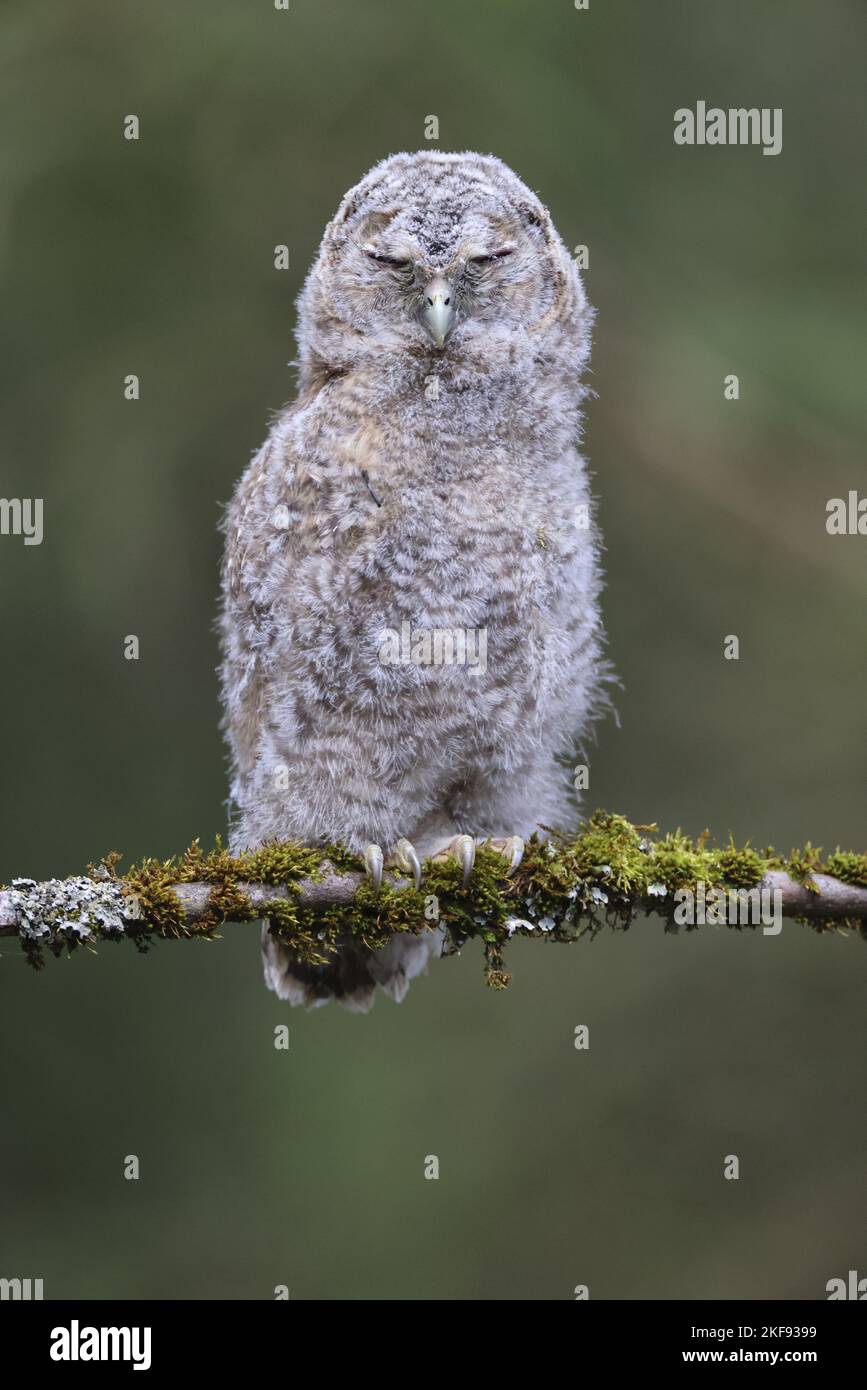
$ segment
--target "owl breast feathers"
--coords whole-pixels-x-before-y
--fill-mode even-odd
[[[224,722],[231,754],[232,844],[237,850],[272,838],[344,843],[361,854],[376,882],[384,859],[415,873],[424,854],[454,851],[471,875],[475,837],[490,837],[513,861],[538,825],[567,827],[576,816],[568,762],[603,700],[599,541],[578,436],[592,318],[577,270],[542,203],[496,157],[424,151],[386,159],[347,193],[327,229],[299,299],[299,397],[278,419],[245,473],[226,512],[222,624]],[[347,940],[327,966],[305,966],[264,927],[265,981],[282,999],[314,1006],[334,996],[356,1010],[369,1008],[377,983],[399,1000],[441,939],[421,925],[374,953]]]

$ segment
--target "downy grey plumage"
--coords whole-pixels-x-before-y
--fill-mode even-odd
[[[568,761],[604,701],[598,530],[578,440],[593,317],[577,269],[540,201],[504,163],[490,156],[424,151],[387,158],[346,194],[324,237],[299,299],[300,382],[297,400],[279,415],[227,508],[222,624],[225,724],[231,755],[232,846],[237,849],[275,838],[392,848],[404,837],[424,856],[457,835],[527,837],[539,825],[569,826],[577,814]],[[377,983],[399,1000],[439,943],[438,934],[401,935],[375,954],[347,942],[334,963],[316,969],[302,964],[264,928],[265,982],[289,1003],[319,1004],[335,996],[351,1008],[368,1009]]]

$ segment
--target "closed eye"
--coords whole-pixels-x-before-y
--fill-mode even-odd
[[[478,265],[489,264],[504,259],[513,254],[514,248],[510,247],[504,247],[492,253],[470,257],[470,263]]]
[[[392,257],[375,251],[370,249],[365,249],[366,255],[372,260],[379,264],[393,268],[403,270],[407,270],[411,268],[412,262],[407,259]]]

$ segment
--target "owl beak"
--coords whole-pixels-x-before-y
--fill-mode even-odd
[[[455,323],[454,287],[443,277],[437,276],[429,282],[425,289],[421,320],[437,347],[442,348]]]

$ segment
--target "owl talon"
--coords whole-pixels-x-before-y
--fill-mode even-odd
[[[396,865],[405,872],[412,872],[416,889],[420,888],[422,875],[421,864],[416,851],[411,842],[405,838],[401,838],[396,843],[393,856]]]
[[[520,836],[514,835],[502,840],[493,840],[489,843],[493,849],[508,860],[507,874],[511,874],[518,866],[522,860],[525,848],[524,840]]]
[[[366,872],[371,881],[374,892],[378,893],[381,885],[383,865],[383,854],[380,846],[374,843],[369,843],[364,847],[363,856]]]
[[[456,837],[453,843],[452,852],[463,870],[463,888],[466,889],[469,885],[475,860],[476,844],[474,837],[464,834]]]

